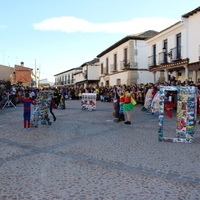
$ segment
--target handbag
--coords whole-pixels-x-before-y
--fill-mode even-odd
[[[131,103],[134,105],[138,104],[137,103],[134,98],[131,97]]]

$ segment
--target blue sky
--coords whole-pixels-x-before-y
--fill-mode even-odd
[[[181,20],[182,15],[200,6],[199,0],[170,0],[166,1],[156,0],[145,0],[141,1],[131,0],[124,0],[122,1],[116,0],[54,0],[0,0],[0,64],[13,67],[23,61],[25,66],[33,69],[40,68],[40,79],[47,78],[54,81],[53,75],[79,66],[86,62],[91,60],[104,50],[124,37],[128,35],[142,32],[148,30],[153,30],[160,31]]]

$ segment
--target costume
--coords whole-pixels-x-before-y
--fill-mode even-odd
[[[58,91],[55,91],[53,95],[54,101],[56,105],[57,108],[59,105],[59,95]]]
[[[172,117],[172,109],[174,106],[174,104],[171,100],[170,95],[168,98],[167,96],[164,102],[165,102],[164,108],[165,108],[168,115],[166,116],[170,118]]]
[[[26,99],[19,97],[21,96],[18,96],[18,100],[21,100],[23,102],[24,106],[24,115],[23,113],[24,121],[24,128],[28,127],[27,128],[29,129],[30,128],[30,124],[31,108],[31,104],[35,105],[36,103],[36,102],[31,100],[27,98],[24,98]],[[26,123],[27,122],[29,123]]]
[[[124,99],[123,110],[126,111],[130,111],[134,109],[134,106],[131,102],[131,98],[132,98],[130,93],[126,93],[128,94],[125,94]]]
[[[131,118],[130,111],[134,109],[134,104],[135,106],[136,102],[132,97],[130,93],[125,93],[124,98],[123,110],[126,111],[127,119],[127,121],[123,123],[126,124],[131,124]]]
[[[125,121],[125,119],[123,109],[124,99],[124,95],[119,95],[119,110],[118,121]]]

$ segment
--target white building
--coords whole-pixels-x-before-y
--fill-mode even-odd
[[[108,85],[109,86],[125,84],[132,84],[136,83],[137,84],[142,83],[153,82],[153,74],[149,72],[148,66],[147,51],[148,50],[146,41],[144,40],[156,34],[158,32],[152,31],[147,31],[139,34],[130,35],[124,38],[111,46],[98,55],[97,56],[100,60],[101,69],[100,80],[100,86]]]
[[[99,84],[100,70],[100,66],[99,59],[96,58],[91,61],[85,63],[80,66],[81,69],[82,70],[74,74],[75,84],[78,87],[84,87],[84,88],[92,86],[93,87],[98,86]]]
[[[148,63],[149,69],[154,75],[154,82],[162,82],[167,81],[173,76],[178,80],[184,81],[185,79],[192,80],[196,83],[197,77],[200,77],[200,65],[199,61],[200,51],[200,28],[199,24],[200,20],[200,6],[198,8],[186,14],[182,15],[182,20],[169,27],[150,38],[146,39],[146,41],[149,47],[148,52]]]
[[[186,77],[193,80],[195,84],[197,80],[197,78],[200,78],[200,7],[198,7],[190,12],[183,15],[182,16],[183,23],[184,23],[186,27],[187,41],[188,49],[186,53],[187,55],[188,53],[189,63],[188,68],[189,72],[186,71]]]
[[[74,86],[75,81],[74,78],[74,74],[76,74],[78,72],[82,70],[82,68],[78,67],[77,68],[73,68],[69,70],[62,72],[58,74],[54,75],[55,79],[55,86]]]

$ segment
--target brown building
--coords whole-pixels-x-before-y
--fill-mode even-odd
[[[11,83],[14,84],[21,83],[25,86],[30,86],[32,82],[32,81],[31,77],[34,76],[33,71],[33,69],[26,67],[24,67],[24,63],[22,62],[21,61],[21,65],[15,65],[13,73],[11,75]]]

